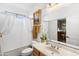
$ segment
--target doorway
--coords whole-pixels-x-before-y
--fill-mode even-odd
[[[62,19],[57,20],[57,40],[63,42],[67,43],[66,42],[66,18]]]

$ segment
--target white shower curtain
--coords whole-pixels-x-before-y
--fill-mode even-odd
[[[13,26],[14,22],[13,18],[14,19],[16,18],[14,16],[10,16],[10,14],[5,15],[7,14],[0,14],[0,33],[2,33],[2,37],[0,37],[0,45],[1,53],[3,54],[4,49],[7,49],[5,48],[5,44],[4,44],[6,39],[5,38],[7,34],[8,36],[8,34],[11,30]],[[7,45],[7,44],[6,43],[6,45]]]
[[[1,33],[4,31],[2,30],[4,27],[6,17],[6,15],[2,14],[0,14],[0,33]],[[3,55],[2,50],[2,46],[3,48],[2,43],[3,41],[1,36],[0,39],[0,55],[2,53]]]
[[[6,51],[4,50],[7,49],[7,43],[6,43],[8,39],[8,35],[12,29],[15,21],[15,15],[11,16],[13,15],[7,14],[0,14],[0,25],[1,23],[0,28],[0,33],[2,33],[1,44],[1,52],[2,52]]]
[[[1,22],[0,22],[1,26],[0,24],[0,34],[1,32],[3,36],[1,42],[1,51],[3,52],[7,52],[11,50],[16,49],[21,47],[30,45],[32,40],[31,31],[32,31],[31,26],[31,20],[27,19],[26,17],[13,15],[9,14],[5,14],[5,15],[0,14],[0,21],[3,21]],[[3,17],[2,18],[2,16],[3,16]],[[30,38],[29,39],[29,37],[30,37]]]

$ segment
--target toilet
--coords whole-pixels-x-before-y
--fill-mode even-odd
[[[22,49],[21,55],[24,56],[31,56],[32,54],[33,48],[29,48],[31,47],[27,48],[23,50]]]

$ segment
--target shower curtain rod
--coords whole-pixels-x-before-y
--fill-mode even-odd
[[[5,12],[5,13],[9,13],[22,16],[26,17],[26,16],[21,14],[12,12],[6,11]]]
[[[9,13],[22,16],[26,17],[30,19],[33,19],[28,16],[17,13],[6,11],[3,12],[0,12],[1,13]]]

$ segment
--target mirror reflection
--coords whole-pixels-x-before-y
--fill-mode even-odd
[[[79,17],[77,16],[70,16],[72,17],[63,18],[65,19],[61,18],[56,20],[52,20],[48,22],[48,38],[52,40],[54,40],[65,43],[75,46],[79,47]]]
[[[60,19],[58,20],[57,21],[57,40],[63,42],[67,43],[66,42],[66,19]]]

